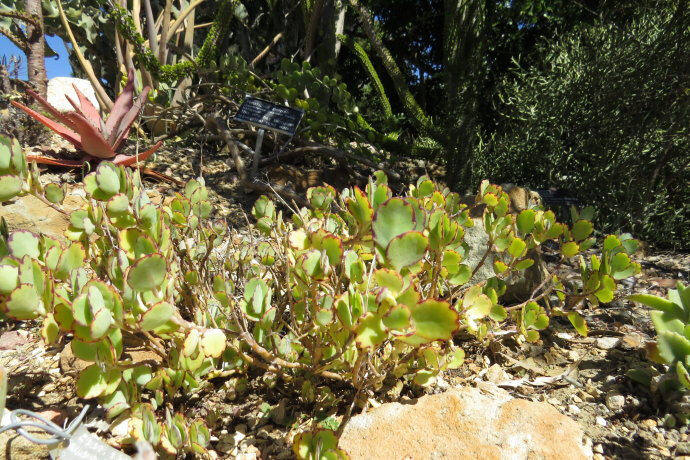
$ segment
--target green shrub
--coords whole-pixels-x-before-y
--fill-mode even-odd
[[[257,222],[243,233],[231,232],[223,221],[214,220],[203,182],[192,179],[183,190],[159,204],[152,202],[136,176],[130,171],[104,161],[83,180],[88,202],[69,216],[68,244],[24,230],[3,231],[0,240],[0,309],[10,319],[39,321],[42,338],[49,344],[68,334],[74,356],[93,363],[81,372],[76,384],[79,397],[98,398],[110,417],[129,414],[131,442],[143,438],[170,454],[205,451],[210,432],[202,420],[187,421],[182,415],[167,412],[175,394],[198,391],[207,379],[258,367],[291,383],[305,401],[335,400],[323,381],[340,382],[354,391],[356,401],[400,379],[410,384],[428,385],[440,372],[461,366],[465,352],[451,340],[460,329],[483,341],[491,340],[493,333],[515,325],[519,340],[537,342],[551,315],[566,315],[580,333],[587,334],[586,326],[576,310],[577,305],[612,301],[617,281],[640,272],[640,267],[627,256],[636,249],[636,241],[609,235],[603,243],[603,255],[586,258],[577,255],[594,244],[592,223],[579,219],[572,227],[556,222],[552,212],[529,208],[516,216],[509,213],[510,198],[500,187],[483,182],[472,208],[483,208],[483,218],[474,221],[459,196],[422,177],[401,197],[395,197],[379,171],[363,190],[356,187],[337,192],[328,185],[308,190],[309,205],[286,218],[271,199],[262,196],[251,210]],[[535,264],[540,245],[548,240],[560,245],[563,259],[579,257],[581,282],[563,284],[558,273],[551,273],[528,300],[511,306],[501,304],[508,277]],[[27,192],[58,204],[65,195],[57,185],[41,187],[35,168],[30,174],[18,143],[0,138],[0,195],[4,201]],[[489,238],[484,260],[493,252],[495,276],[474,286],[468,283],[476,271],[463,262],[471,249],[465,240],[465,228],[482,224]],[[314,445],[332,444],[331,436],[325,431],[299,437],[295,449],[308,457]],[[159,358],[142,363],[124,359],[125,343],[139,342]]]

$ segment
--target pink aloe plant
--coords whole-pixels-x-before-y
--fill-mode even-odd
[[[101,118],[98,110],[75,85],[74,88],[79,100],[75,102],[71,97],[66,96],[75,111],[61,113],[38,94],[31,90],[26,91],[56,119],[59,123],[15,101],[11,103],[61,136],[87,155],[82,161],[56,160],[43,157],[35,157],[30,159],[43,163],[67,166],[79,166],[90,157],[112,161],[116,164],[129,166],[150,156],[163,145],[161,140],[148,150],[138,155],[128,156],[116,153],[127,138],[133,123],[141,112],[150,88],[146,86],[134,102],[134,71],[130,69],[128,73],[128,80],[123,90],[114,103],[113,109],[105,121]]]

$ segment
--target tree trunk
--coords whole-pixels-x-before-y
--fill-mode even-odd
[[[28,79],[30,83],[42,97],[46,97],[47,77],[45,66],[45,59],[43,25],[42,9],[40,0],[26,0],[26,13],[33,15],[36,20],[36,24],[27,23],[27,42],[28,47],[27,52],[27,57]]]

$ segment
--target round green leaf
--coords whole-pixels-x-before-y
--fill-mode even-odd
[[[144,331],[149,331],[157,328],[167,323],[172,318],[174,311],[174,307],[169,302],[161,301],[152,306],[147,312],[143,314],[139,324],[141,329]]]
[[[152,239],[140,230],[136,228],[129,228],[119,232],[118,241],[122,250],[126,252],[128,259],[135,260],[147,255],[157,252],[156,246]]]
[[[401,198],[392,198],[384,203],[377,209],[372,222],[372,226],[375,242],[383,248],[387,248],[391,240],[397,236],[415,229],[415,214],[412,205]]]
[[[139,260],[132,266],[128,269],[127,278],[127,282],[130,287],[136,291],[144,291],[156,289],[163,283],[167,274],[167,265],[163,256],[159,254],[153,254],[144,257]]]
[[[398,330],[402,330],[408,328],[410,324],[410,318],[411,314],[409,309],[406,305],[398,304],[390,309],[390,311],[383,317],[382,321],[386,328],[391,329]]]
[[[371,313],[369,313],[361,319],[356,328],[356,342],[359,347],[365,349],[370,349],[381,344],[386,337],[386,334],[383,323],[380,317]]]
[[[11,293],[18,285],[19,279],[19,269],[15,266],[6,264],[2,264],[0,267],[0,293],[7,294]]]
[[[43,303],[33,286],[28,284],[23,284],[16,288],[12,293],[5,307],[7,315],[18,320],[31,320],[46,313]]]
[[[37,259],[40,254],[40,240],[39,236],[28,230],[16,230],[11,233],[7,242],[10,254],[14,257],[18,259],[28,256],[33,259]]]
[[[106,204],[106,210],[109,216],[114,216],[122,214],[129,210],[129,199],[124,193],[120,193],[110,198]]]
[[[619,239],[614,235],[609,235],[605,238],[604,243],[604,250],[606,251],[610,251],[617,247],[621,245],[621,243]]]
[[[524,253],[526,249],[526,243],[521,239],[515,236],[512,240],[508,249],[509,254],[515,258],[521,257]]]
[[[106,162],[102,162],[96,169],[96,182],[100,190],[106,194],[111,195],[117,194],[120,190],[120,177],[117,168],[110,163]]]
[[[524,209],[517,217],[517,222],[518,230],[524,235],[530,233],[534,227],[535,218],[536,212],[531,209]]]
[[[107,308],[102,308],[95,313],[91,322],[89,326],[91,338],[95,340],[99,339],[105,335],[108,331],[113,322],[111,313]]]
[[[58,185],[53,183],[50,183],[45,186],[44,191],[45,198],[52,203],[59,204],[64,200],[65,196],[64,189]]]
[[[80,374],[76,384],[77,395],[82,398],[87,399],[95,398],[101,395],[106,390],[108,383],[104,375],[97,364],[93,364],[84,369]]]
[[[413,308],[411,317],[413,326],[417,334],[431,340],[448,340],[452,338],[453,333],[458,327],[459,316],[457,312],[452,309],[449,303],[442,301],[432,299],[428,299]]]
[[[394,237],[390,242],[386,250],[386,258],[394,268],[398,271],[405,267],[415,264],[424,257],[428,244],[428,240],[421,232],[411,231]]]
[[[577,243],[573,241],[566,243],[562,245],[561,251],[564,256],[570,258],[568,257],[572,257],[578,253],[579,249],[579,247]]]
[[[75,242],[70,245],[67,249],[62,252],[58,261],[56,271],[56,277],[63,280],[69,277],[73,270],[77,269],[83,266],[86,256],[86,252],[81,243]]]
[[[22,179],[18,176],[8,175],[2,175],[0,178],[0,202],[6,201],[17,196],[21,192],[23,183]]]
[[[221,329],[208,329],[201,335],[200,344],[201,348],[205,356],[216,358],[220,357],[225,350],[227,341],[225,334]]]
[[[584,240],[592,233],[593,229],[593,224],[587,220],[579,220],[573,225],[572,229],[572,233],[573,237],[576,241],[580,241]]]
[[[403,280],[401,276],[396,272],[392,270],[386,269],[379,269],[374,272],[374,278],[379,286],[387,288],[396,295],[402,290],[403,286]]]

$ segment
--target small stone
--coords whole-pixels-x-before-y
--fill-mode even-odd
[[[548,401],[547,402],[552,405],[556,407],[559,406],[560,402],[558,399],[554,398],[550,398],[546,400]]]
[[[596,424],[601,426],[603,427],[607,426],[607,422],[603,417],[599,416],[597,416],[596,419]]]
[[[669,445],[676,445],[674,444],[681,441],[681,436],[679,432],[675,430],[670,430],[666,433],[667,443]]]
[[[602,454],[596,453],[592,456],[593,460],[605,460],[605,458]]]
[[[639,424],[646,428],[650,429],[657,426],[657,424],[656,420],[650,419],[645,419]]]
[[[690,442],[681,442],[676,445],[676,449],[675,454],[678,455],[690,455]]]
[[[596,339],[595,344],[597,348],[604,350],[609,350],[613,349],[619,345],[621,341],[619,337],[601,337]]]
[[[487,371],[485,376],[487,381],[497,384],[510,380],[510,377],[503,369],[499,364],[493,364]]]
[[[576,415],[580,414],[581,411],[580,408],[573,404],[569,404],[571,405],[568,405],[568,411],[574,415]]]
[[[603,451],[603,446],[600,444],[596,444],[595,446],[594,444],[593,451],[596,453],[603,454],[604,450]]]
[[[575,394],[582,400],[588,402],[594,402],[595,398],[594,396],[582,390],[577,390],[579,391]]]
[[[605,399],[606,407],[612,411],[617,412],[623,409],[625,402],[625,396],[614,390],[607,393]]]
[[[577,394],[573,394],[571,397],[572,402],[577,403],[582,403],[583,401]]]
[[[621,343],[623,348],[632,349],[636,349],[642,347],[642,338],[639,334],[635,333],[630,333],[632,334],[627,334],[622,338]]]
[[[671,453],[670,450],[663,446],[658,448],[660,453],[662,457],[666,458],[670,458],[671,457]]]
[[[633,422],[629,420],[625,420],[623,423],[625,427],[632,431],[636,431],[637,429],[637,425]]]

